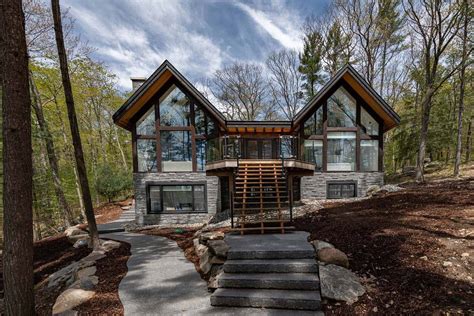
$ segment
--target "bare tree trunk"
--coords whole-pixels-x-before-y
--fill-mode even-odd
[[[59,119],[61,123],[61,131],[66,149],[65,150],[65,154],[68,158],[73,159],[69,149],[69,143],[65,128],[65,124],[61,116],[61,111],[58,103],[56,97],[54,97],[54,103],[56,107],[56,112]],[[80,188],[80,184],[76,166],[74,163],[73,168],[73,170],[75,178],[75,180],[76,194],[77,194],[80,207],[80,211],[83,217],[85,218],[85,213],[84,206],[82,198],[82,194]]]
[[[468,124],[468,128],[466,142],[466,155],[465,160],[467,164],[469,162],[471,158],[472,144],[472,124],[473,118],[471,118]]]
[[[387,42],[385,42],[383,46],[382,58],[381,73],[380,91],[380,95],[383,99],[383,93],[385,76],[386,61],[387,49]]]
[[[24,17],[21,1],[1,0],[0,5],[0,31],[2,99],[3,133],[3,208],[4,212],[3,225],[4,242],[3,259],[4,301],[4,311],[6,315],[34,315],[35,310],[34,297],[33,266],[33,225],[32,202],[32,178],[33,174],[32,163],[31,118],[31,102],[29,93],[28,72],[28,59],[24,23]]]
[[[33,237],[35,242],[36,241],[42,239],[41,228],[41,217],[39,211],[37,196],[35,192],[34,185],[33,183],[33,207],[34,219],[33,223],[34,227],[34,232]]]
[[[417,159],[416,178],[416,182],[424,182],[424,162],[426,154],[426,148],[428,132],[429,123],[431,106],[431,100],[434,92],[432,88],[428,87],[426,91],[424,99],[422,103],[422,115],[420,137],[419,146]]]
[[[466,0],[463,1],[464,13],[463,42],[462,55],[460,75],[460,85],[459,104],[457,124],[457,134],[456,153],[454,169],[454,176],[458,178],[459,174],[461,161],[462,137],[463,119],[464,105],[465,83],[465,75],[467,55],[468,26],[469,13],[468,8],[468,4]]]
[[[56,41],[57,46],[61,72],[65,95],[66,103],[70,125],[78,174],[79,176],[82,194],[89,231],[92,247],[96,248],[100,246],[99,238],[95,219],[89,186],[79,130],[75,109],[72,91],[64,42],[62,29],[60,8],[59,4],[59,0],[52,0],[52,8]]]
[[[52,175],[55,192],[61,212],[63,214],[64,224],[69,227],[74,220],[73,215],[64,193],[59,173],[58,161],[55,150],[52,136],[50,132],[48,124],[44,117],[42,106],[41,98],[30,72],[30,87],[33,98],[32,106],[34,110],[42,136],[44,137],[48,160]]]
[[[121,155],[123,165],[126,171],[127,169],[128,171],[128,167],[126,159],[124,152],[120,143],[119,137],[116,126],[113,126],[112,128],[114,132],[116,143]]]

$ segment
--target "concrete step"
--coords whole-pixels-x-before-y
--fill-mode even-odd
[[[315,255],[314,250],[310,248],[298,249],[278,249],[276,246],[273,250],[265,249],[248,249],[248,250],[240,248],[236,249],[231,248],[228,252],[227,258],[230,259],[314,259]]]
[[[313,273],[235,273],[223,273],[218,280],[218,284],[220,288],[243,288],[266,289],[276,289],[299,290],[315,290],[319,289],[319,279],[317,275]]]
[[[227,259],[224,265],[224,272],[231,273],[317,273],[317,267],[315,259],[263,259],[249,260],[245,259],[231,260]]]
[[[292,309],[303,310],[319,310],[321,305],[321,299],[319,291],[276,290],[234,289],[220,288],[211,295],[211,305],[216,306],[230,306],[249,307],[272,308]]]

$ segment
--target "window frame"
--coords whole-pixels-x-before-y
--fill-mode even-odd
[[[354,198],[358,197],[358,181],[354,180],[345,180],[341,181],[336,180],[332,181],[327,181],[326,184],[326,198],[329,199],[344,199],[344,197],[338,198],[340,197],[330,197],[329,194],[329,187],[332,185],[346,185],[351,184],[349,185],[354,185],[354,197],[347,197],[350,198]],[[341,189],[342,191],[342,186]]]
[[[219,136],[219,124],[212,116],[207,109],[202,106],[180,83],[177,79],[172,78],[161,87],[149,101],[147,101],[147,105],[138,111],[133,117],[132,140],[133,168],[133,173],[150,173],[146,171],[138,171],[137,139],[155,139],[157,162],[157,171],[150,172],[152,173],[166,173],[170,172],[185,173],[205,172],[205,170],[198,170],[197,163],[197,155],[196,140],[208,140]],[[162,171],[161,131],[184,131],[191,131],[192,171]],[[189,100],[190,112],[190,126],[160,126],[160,97],[174,85],[184,93]],[[149,111],[152,106],[155,108],[155,135],[137,135],[137,122],[141,119],[143,115]],[[199,107],[204,114],[205,128],[206,134],[196,134],[195,121],[195,109]],[[209,124],[214,124],[215,129],[211,136],[208,133]]]
[[[171,215],[184,214],[208,214],[207,188],[207,182],[203,181],[199,182],[181,182],[177,181],[161,182],[152,182],[146,182],[146,215],[158,215],[167,214]],[[192,186],[192,206],[193,210],[184,212],[165,212],[163,207],[164,203],[163,194],[163,186]],[[160,202],[161,212],[151,212],[151,205],[150,188],[160,186]],[[195,211],[195,186],[204,186],[204,205],[205,211]]]
[[[315,172],[334,173],[361,172],[367,173],[374,172],[383,172],[383,120],[377,115],[373,109],[368,106],[366,102],[361,98],[349,84],[344,81],[341,81],[330,89],[325,96],[315,108],[312,112],[308,113],[301,122],[299,133],[301,140],[300,153],[304,152],[303,144],[305,140],[323,140],[323,160],[321,170],[315,169]],[[328,132],[356,132],[356,154],[355,171],[328,171],[327,165],[328,157]],[[328,127],[328,101],[330,98],[340,87],[344,88],[356,101],[356,127]],[[379,142],[378,171],[361,171],[361,140],[378,140]],[[323,135],[306,135],[304,132],[304,126],[307,120],[311,118],[317,110],[323,106]],[[362,108],[370,114],[379,125],[379,135],[373,136],[363,133],[363,129],[361,123],[361,110]],[[305,159],[302,155],[300,159]]]

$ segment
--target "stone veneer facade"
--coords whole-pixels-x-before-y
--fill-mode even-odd
[[[134,173],[135,207],[136,223],[140,225],[154,225],[191,224],[204,222],[212,217],[215,213],[219,211],[220,205],[219,178],[214,176],[206,176],[206,174],[201,172],[191,173],[174,173],[168,172],[166,173]],[[146,187],[147,183],[160,184],[206,184],[207,209],[207,213],[166,214],[147,214],[147,204]]]
[[[301,197],[303,200],[314,199],[326,199],[327,183],[332,181],[336,182],[351,181],[357,182],[357,197],[365,197],[368,188],[373,185],[383,185],[384,181],[384,172],[341,172],[321,173],[315,172],[314,176],[306,176],[301,178]]]

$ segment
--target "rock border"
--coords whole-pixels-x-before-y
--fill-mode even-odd
[[[47,279],[47,288],[64,288],[56,299],[52,309],[52,315],[72,315],[77,313],[73,309],[92,298],[95,294],[94,290],[98,283],[99,279],[95,274],[97,270],[96,266],[96,262],[106,257],[106,253],[121,246],[121,242],[110,240],[105,240],[101,239],[99,249],[93,251],[87,256],[76,262],[74,262],[50,275]],[[69,227],[65,233],[71,243],[74,241],[74,247],[82,247],[88,244],[89,236],[82,237],[86,232],[81,230],[77,227]],[[76,239],[76,236],[81,236],[82,239]]]
[[[313,240],[309,242],[313,245],[319,269],[319,273],[321,294],[323,298],[334,300],[343,301],[350,305],[357,301],[359,297],[363,295],[366,291],[356,274],[348,269],[349,267],[349,261],[347,255],[330,243],[320,240]]]

